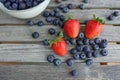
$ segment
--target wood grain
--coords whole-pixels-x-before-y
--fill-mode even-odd
[[[120,2],[119,0],[90,0],[88,4],[85,4],[86,8],[91,8],[89,9],[98,8],[110,8],[108,9],[113,8],[120,8],[120,4],[119,6]],[[62,4],[66,5],[71,3],[71,1],[73,5],[76,6],[81,5],[79,4],[84,4],[83,0],[65,0],[67,1],[63,1]],[[59,5],[60,4],[55,4],[55,1],[53,0],[51,0],[51,2],[48,7],[49,8],[54,7]]]
[[[55,31],[58,32],[62,30],[63,29],[61,29],[58,27],[50,25],[46,25],[42,27],[32,26],[34,27],[22,26],[0,26],[0,42],[39,42],[45,39],[54,39],[55,37],[54,35],[52,36],[48,34],[48,30],[49,28],[53,28],[57,30]],[[120,26],[107,26],[107,25],[102,28],[104,28],[103,31],[99,36],[99,37],[108,39],[110,41],[115,42],[119,42],[120,40],[120,34],[119,36],[120,32]],[[40,33],[40,37],[37,39],[33,39],[31,36],[32,33],[36,31]],[[83,25],[82,30],[84,27]]]
[[[40,44],[1,44],[0,47],[0,62],[47,62],[46,57],[48,57],[46,56],[50,54],[54,54],[54,53],[50,47],[46,47]],[[94,62],[120,62],[120,57],[119,59],[120,53],[119,55],[120,49],[120,45],[108,45],[108,49],[107,47],[109,54],[107,57],[103,57],[99,55],[99,57],[97,58],[93,58]],[[66,57],[60,57],[56,55],[55,55],[56,57],[61,59],[63,63],[64,62],[69,58],[71,58],[71,56],[69,50],[73,47],[68,47],[68,55],[67,53]],[[85,62],[81,60],[77,60],[79,61],[75,61],[78,62]]]
[[[0,65],[0,79],[3,80],[119,80],[120,78],[120,66],[99,66],[99,64],[94,63],[93,65],[89,67],[82,63],[78,63],[73,66],[74,67],[69,67],[65,64],[63,63],[61,66],[57,67],[53,66],[53,64],[46,63],[42,63],[38,65],[8,65],[10,66],[4,65]],[[74,69],[77,69],[79,74],[77,77],[73,77],[70,75],[70,71]]]
[[[73,15],[75,19],[77,19],[82,23],[83,23],[87,20],[91,19],[94,17],[91,15],[95,14],[100,17],[107,22],[105,23],[108,24],[120,24],[120,16],[115,18],[113,21],[109,21],[108,22],[107,17],[112,14],[115,10],[103,9],[94,9],[82,10],[78,9],[74,9],[72,10],[67,14],[64,15],[67,16],[68,14],[72,14]],[[5,14],[6,13],[4,13],[0,11],[0,16],[1,20],[0,18],[0,24],[6,24],[4,25],[9,24],[26,24],[27,20],[23,20],[17,19]],[[42,20],[46,23],[44,24],[48,24],[45,22],[45,18],[42,17],[42,14],[38,16],[35,18],[31,20],[35,20],[33,21],[37,22],[40,20]],[[116,9],[118,11],[120,11],[120,10]],[[51,10],[49,9],[48,9],[46,10]]]

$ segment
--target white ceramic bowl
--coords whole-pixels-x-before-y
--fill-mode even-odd
[[[9,10],[5,7],[4,6],[0,1],[0,9],[4,12],[12,16],[17,18],[24,19],[32,18],[38,15],[42,12],[44,11],[44,10],[48,5],[50,1],[51,0],[45,0],[45,1],[34,7],[29,9],[23,10]]]

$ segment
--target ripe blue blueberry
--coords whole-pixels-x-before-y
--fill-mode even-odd
[[[92,46],[93,48],[93,50],[98,50],[99,49],[99,45],[96,44]]]
[[[68,13],[69,11],[70,10],[66,7],[65,7],[62,9],[63,13]]]
[[[78,70],[73,70],[69,73],[73,76],[78,76]]]
[[[75,62],[72,58],[68,59],[67,60],[66,62],[68,66],[73,66]]]
[[[77,45],[83,45],[83,41],[81,39],[77,39],[76,42]]]
[[[56,13],[60,12],[59,11],[59,8],[56,7],[56,9],[55,7],[53,11]]]
[[[117,11],[116,11],[112,14],[116,17],[120,15],[120,13]]]
[[[92,59],[88,59],[85,61],[88,66],[92,65],[93,64],[93,60]]]
[[[108,44],[108,40],[107,39],[103,39],[101,42],[106,44],[107,45]]]
[[[79,56],[81,60],[85,60],[86,58],[86,54],[82,53],[79,55]]]
[[[67,7],[68,9],[72,9],[73,8],[73,4],[68,4]]]
[[[76,54],[77,52],[78,51],[74,48],[72,48],[70,52],[72,53],[70,54]]]
[[[79,52],[83,50],[83,45],[77,45],[76,48],[77,51]]]
[[[61,21],[60,20],[58,24],[60,28],[63,28],[64,27],[64,23]]]
[[[63,21],[65,20],[65,16],[64,15],[60,15],[59,18],[62,22]]]
[[[73,54],[73,58],[76,60],[79,60],[79,54],[77,53],[75,54]]]
[[[96,58],[97,57],[99,56],[99,52],[97,50],[92,52],[92,56]]]
[[[38,21],[37,25],[39,26],[43,26],[44,24],[44,22],[42,21]]]
[[[100,44],[101,43],[101,39],[99,38],[95,38],[94,41],[96,44]]]
[[[64,7],[64,5],[62,4],[58,6],[60,8],[58,9],[63,9]]]
[[[84,45],[89,45],[89,39],[85,38],[83,41]]]
[[[32,37],[35,39],[39,38],[40,34],[38,32],[34,32],[33,34],[32,32]]]
[[[60,59],[54,59],[54,61],[53,61],[55,66],[60,66],[62,63]]]
[[[87,58],[91,58],[92,57],[92,53],[91,52],[87,52],[86,54]]]
[[[78,34],[78,38],[83,39],[84,38],[84,34],[85,33],[81,32]]]
[[[45,39],[41,42],[43,42],[43,45],[48,46],[49,44],[49,40],[47,39]]]
[[[88,3],[90,1],[88,0],[84,0],[84,3]]]
[[[71,44],[69,40],[70,39],[65,39],[66,44],[69,45]]]
[[[73,46],[74,45],[76,44],[76,39],[72,39],[71,37],[70,42]]]
[[[26,23],[30,26],[33,26],[34,25],[34,21],[31,20]]]
[[[91,50],[89,46],[85,46],[83,49],[84,52],[90,52],[90,50]]]
[[[53,20],[53,25],[57,26],[58,24],[59,26],[59,19],[57,18]]]
[[[102,56],[107,56],[108,55],[108,51],[106,49],[102,49],[100,52]]]
[[[51,28],[48,30],[49,34],[54,35],[56,32],[54,28]]]
[[[60,13],[58,12],[56,12],[55,15],[56,18],[59,18],[60,17]]]
[[[89,42],[90,45],[95,45],[94,39],[93,41],[92,38]]]
[[[80,4],[79,8],[83,10],[84,8],[85,10],[85,5],[84,4]]]
[[[50,16],[54,17],[55,16],[55,12],[53,11],[52,11],[48,14],[50,14]]]
[[[52,17],[47,17],[46,20],[48,23],[51,22],[52,22]]]
[[[114,20],[114,16],[112,15],[110,15],[110,17],[109,15],[107,19],[110,21]]]
[[[107,46],[107,44],[105,43],[100,43],[99,47],[102,48],[106,48]]]
[[[53,62],[55,58],[54,55],[48,55],[47,57],[47,61],[51,63]]]
[[[50,16],[50,12],[49,11],[45,11],[43,14],[44,17],[49,17]]]

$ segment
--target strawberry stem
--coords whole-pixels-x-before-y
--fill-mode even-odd
[[[105,24],[105,21],[98,17],[97,18],[95,14],[93,14],[93,19],[95,20],[101,24]]]
[[[57,42],[61,42],[60,38],[61,38],[65,37],[63,36],[63,32],[61,31],[59,35],[59,36],[54,39],[49,41],[50,46],[52,46],[53,42],[55,44],[57,44]]]
[[[67,17],[64,21],[64,22],[68,20],[73,19],[73,15],[69,15],[71,14],[67,15]]]

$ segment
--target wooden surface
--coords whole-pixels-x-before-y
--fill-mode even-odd
[[[120,16],[115,18],[115,20],[111,21],[109,21],[105,18],[107,17],[115,11],[120,11],[120,0],[92,0],[87,4],[84,5],[86,6],[85,10],[80,10],[78,7],[79,4],[83,4],[83,0],[68,0],[63,2],[64,5],[71,3],[74,5],[74,9],[72,9],[69,13],[64,15],[66,15],[71,14],[82,23],[82,29],[83,31],[85,25],[84,22],[92,18],[92,14],[96,14],[98,16],[102,18],[106,21],[105,25],[102,27],[104,28],[102,32],[99,36],[99,37],[108,39],[109,43],[108,47],[107,47],[109,54],[107,57],[104,57],[94,58],[94,63],[93,65],[89,67],[85,65],[84,61],[76,61],[75,66],[72,67],[68,67],[65,62],[67,58],[71,56],[69,52],[68,53],[66,57],[60,57],[56,55],[55,54],[56,57],[61,59],[62,60],[62,64],[60,67],[56,67],[52,64],[48,63],[46,60],[46,56],[49,54],[54,54],[52,50],[48,47],[43,46],[41,41],[45,39],[52,39],[56,36],[50,36],[48,33],[48,29],[51,28],[55,28],[57,32],[63,30],[58,27],[49,24],[45,22],[45,24],[43,27],[39,27],[35,25],[31,27],[27,25],[26,24],[27,20],[22,20],[14,18],[0,11],[0,80],[120,80],[120,28]],[[72,69],[77,69],[79,72],[79,76],[75,77],[71,77],[69,73]],[[38,31],[40,34],[40,38],[36,39],[32,39],[31,35],[33,31]],[[54,3],[54,0],[51,0],[50,4],[46,10],[50,10],[59,5]],[[41,15],[38,16],[32,19],[36,22],[40,20],[46,21],[45,20]],[[68,52],[72,47],[74,46],[68,46]]]

